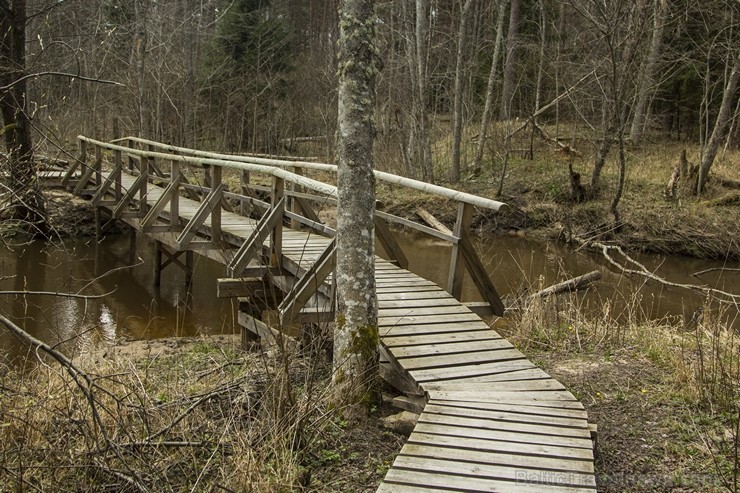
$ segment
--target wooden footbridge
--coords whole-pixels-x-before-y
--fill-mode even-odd
[[[379,211],[375,215],[376,235],[388,259],[377,257],[376,270],[383,377],[404,393],[395,403],[420,415],[416,426],[377,491],[381,492],[510,492],[575,493],[596,491],[592,434],[584,407],[561,384],[531,362],[483,321],[481,315],[503,315],[504,307],[471,242],[469,228],[475,207],[496,211],[506,206],[502,203],[376,171],[378,181],[427,192],[458,203],[458,216],[452,234]],[[333,321],[335,247],[332,229],[320,221],[315,207],[335,204],[336,188],[319,180],[336,172],[335,165],[209,153],[133,138],[107,143],[79,136],[80,153],[61,181],[76,194],[92,198],[99,232],[118,219],[156,241],[156,283],[163,268],[174,264],[191,273],[193,252],[224,263],[229,277],[219,280],[219,297],[239,297],[239,318],[244,340],[277,337],[277,330],[259,318],[264,309],[279,313],[279,327]],[[447,290],[406,270],[408,263],[388,224],[399,223],[452,243]],[[466,269],[485,302],[468,304],[459,301]]]

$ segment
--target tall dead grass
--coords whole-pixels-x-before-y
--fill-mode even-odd
[[[306,480],[303,466],[316,440],[320,438],[331,415],[323,408],[323,388],[314,384],[320,370],[298,358],[291,361],[289,374],[276,353],[245,353],[203,341],[172,355],[141,360],[124,359],[88,363],[89,385],[57,364],[44,362],[28,373],[4,368],[0,374],[0,491],[47,491],[52,492],[119,491],[123,492],[226,491],[278,492],[299,489]]]
[[[686,317],[668,317],[658,320],[651,319],[642,307],[641,299],[636,295],[626,300],[601,299],[588,305],[581,296],[572,294],[541,299],[537,298],[522,304],[507,329],[513,343],[527,351],[535,351],[600,354],[607,359],[620,354],[637,354],[659,368],[673,388],[668,392],[680,401],[676,405],[688,407],[698,425],[695,439],[711,458],[715,476],[726,491],[737,493],[740,489],[740,336],[736,328],[739,315],[737,306],[715,303],[710,299],[698,310]]]

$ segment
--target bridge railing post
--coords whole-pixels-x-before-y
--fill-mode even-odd
[[[461,296],[465,270],[465,263],[463,250],[459,242],[464,232],[467,232],[471,224],[474,210],[472,205],[459,201],[458,206],[457,219],[453,231],[453,235],[458,238],[458,242],[453,244],[450,265],[448,275],[447,291],[454,297],[459,300]]]
[[[299,201],[295,196],[290,197],[289,208],[290,211],[296,214],[300,214],[302,212]],[[299,229],[301,223],[296,219],[291,219],[290,227],[293,229]],[[297,175],[303,175],[303,169],[298,167],[293,167],[289,169],[293,173]],[[301,186],[293,183],[289,186],[292,192],[301,192]]]
[[[129,173],[133,173],[135,159],[130,153],[127,158],[127,165]],[[135,149],[135,141],[131,139],[127,139],[127,147],[132,148],[130,149]]]
[[[114,171],[115,175],[114,190],[115,198],[116,202],[120,200],[122,196],[122,183],[121,179],[122,156],[122,152],[119,150],[114,150],[113,154],[114,160]]]
[[[271,232],[271,249],[272,253],[271,258],[271,265],[279,267],[281,266],[282,249],[282,240],[283,222],[281,217],[276,223]],[[284,179],[274,176],[273,177],[273,181],[271,203],[273,208],[284,198],[285,192],[285,183]]]
[[[148,158],[142,156],[139,161],[140,171],[140,177],[142,180],[142,185],[138,191],[139,199],[139,217],[145,217],[148,211],[147,198],[148,189],[147,184],[149,177],[149,162]]]
[[[172,159],[170,167],[170,178],[174,188],[170,201],[170,224],[172,232],[178,232],[180,224],[179,213],[179,196],[180,174],[180,162]]]
[[[221,220],[222,204],[221,204],[223,196],[220,186],[222,182],[222,166],[210,166],[211,174],[210,172],[211,179],[210,188],[218,194],[215,200],[210,216],[211,226],[211,241],[215,244],[219,243],[221,239]]]
[[[242,170],[240,176],[240,191],[243,196],[251,196],[250,191],[249,185],[250,181],[250,176],[249,171]],[[247,217],[248,211],[247,201],[241,199],[240,208],[240,214]]]

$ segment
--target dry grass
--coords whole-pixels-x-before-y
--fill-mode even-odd
[[[569,295],[528,302],[502,331],[516,345],[572,390],[586,405],[591,420],[600,426],[600,458],[597,463],[597,476],[601,492],[651,492],[674,491],[737,492],[740,487],[738,440],[740,412],[740,342],[737,307],[708,302],[688,320],[678,317],[652,321],[643,311],[639,299],[621,300],[603,299],[587,305],[580,296]]]
[[[238,491],[269,492],[310,490],[311,469],[321,470],[326,451],[337,432],[337,416],[326,409],[327,369],[303,358],[292,357],[287,367],[277,353],[243,353],[230,345],[203,340],[184,344],[172,353],[140,358],[97,359],[88,363],[89,385],[54,363],[43,363],[27,373],[5,368],[0,374],[0,491],[133,491]],[[369,478],[374,489],[380,476]],[[387,462],[386,457],[370,468]]]

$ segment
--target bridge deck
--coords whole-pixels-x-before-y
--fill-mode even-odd
[[[411,378],[427,396],[427,402],[415,428],[379,488],[378,492],[512,492],[575,493],[595,491],[593,447],[585,409],[562,385],[536,366],[474,313],[437,285],[378,257],[376,267],[380,338],[385,356],[396,370]],[[283,228],[283,259],[302,269],[309,269],[331,240],[314,233]],[[221,229],[237,244],[244,241],[255,228],[255,220],[222,210]],[[191,220],[201,206],[198,201],[179,197],[179,216],[185,221]],[[163,188],[148,183],[147,202],[153,206],[163,193]],[[229,249],[216,255],[214,251],[198,250],[210,257],[228,264]],[[124,174],[121,180],[124,190],[133,185],[135,177]],[[128,221],[136,227],[138,220]],[[162,234],[154,236],[162,242]]]

